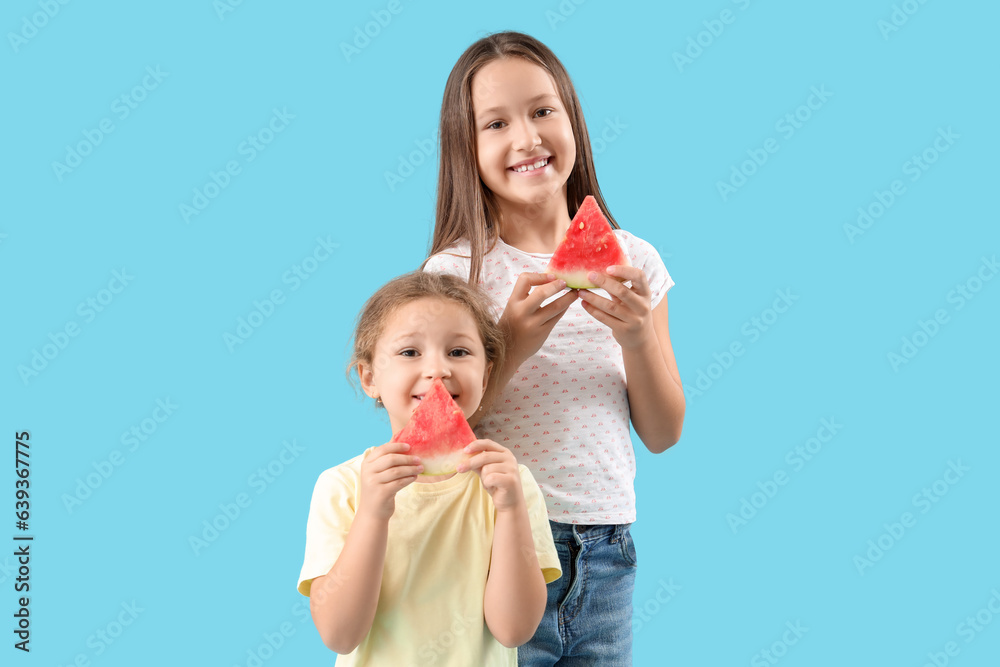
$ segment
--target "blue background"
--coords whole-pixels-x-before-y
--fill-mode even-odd
[[[659,5],[597,2],[415,3],[310,3],[166,3],[15,1],[3,8],[3,216],[0,226],[3,474],[0,576],[4,664],[173,665],[332,664],[295,589],[312,486],[320,471],[388,438],[388,424],[344,378],[347,344],[358,307],[379,285],[423,261],[433,221],[437,152],[423,150],[435,136],[444,81],[463,48],[490,31],[520,29],[548,43],[572,74],[595,144],[597,170],[607,202],[622,226],[657,246],[677,284],[670,292],[671,336],[689,399],[683,440],[659,457],[639,447],[635,664],[764,665],[887,665],[923,665],[954,641],[950,665],[995,665],[1000,648],[1000,568],[997,518],[997,332],[1000,280],[984,280],[1000,247],[996,213],[998,5],[985,2],[904,2],[883,2],[701,1]],[[31,433],[31,655],[13,649],[14,432]],[[276,289],[284,299],[239,345],[224,339]],[[847,228],[897,180],[906,188],[862,233]],[[181,213],[231,160],[239,169],[195,216]],[[802,466],[787,455],[819,434],[828,441]],[[779,147],[762,165],[743,164],[770,139]],[[753,172],[733,193],[719,194],[734,169]],[[84,155],[69,172],[53,166],[82,142]],[[213,521],[226,527],[199,548],[190,543]],[[330,260],[312,263],[319,239],[338,245]],[[132,450],[122,434],[146,427],[145,440]],[[935,160],[912,181],[914,155]],[[275,110],[295,117],[268,135]],[[248,136],[271,141],[249,160]],[[782,291],[795,297],[783,313],[771,310]],[[791,135],[780,122],[796,112],[801,122]],[[157,400],[178,406],[159,423]],[[307,280],[292,279],[295,265],[314,269]],[[239,493],[251,502],[230,520]],[[979,631],[960,625],[980,612]],[[927,326],[939,309],[948,321]],[[892,527],[909,511],[910,527]]]

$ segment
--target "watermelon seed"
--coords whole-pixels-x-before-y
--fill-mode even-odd
[[[579,224],[579,228],[582,229],[584,229],[585,225],[584,222],[581,221]]]

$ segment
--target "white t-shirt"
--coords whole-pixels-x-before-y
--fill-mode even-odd
[[[475,472],[466,472],[437,483],[411,483],[396,495],[394,515],[390,518],[384,566],[376,614],[368,635],[352,653],[338,656],[336,666],[451,667],[516,667],[516,649],[506,648],[493,637],[485,623],[483,603],[493,544],[495,517],[494,503]],[[361,463],[370,450],[321,474],[314,488],[308,519],[305,556],[297,587],[302,595],[310,595],[312,579],[328,573],[341,552],[359,504]],[[562,574],[540,492],[526,467],[518,466],[539,564],[547,584]]]
[[[475,428],[478,435],[508,447],[532,472],[544,496],[550,519],[556,522],[590,524],[632,523],[635,519],[635,459],[630,434],[629,409],[622,352],[610,329],[589,315],[578,300],[571,305],[536,354],[520,366],[491,409]],[[479,284],[493,300],[495,317],[500,319],[519,273],[544,272],[552,254],[527,253],[500,241],[485,255]],[[651,287],[651,303],[654,308],[674,283],[656,250],[650,244],[623,230],[614,230],[632,265],[643,270]],[[463,241],[429,259],[424,269],[469,278],[469,242]]]

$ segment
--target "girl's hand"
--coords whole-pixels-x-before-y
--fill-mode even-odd
[[[375,448],[364,460],[361,467],[361,488],[358,515],[365,513],[379,520],[388,521],[394,512],[394,501],[396,493],[416,480],[417,476],[423,469],[418,457],[405,454],[409,447],[407,443],[389,442]]]
[[[480,439],[469,444],[464,450],[472,455],[469,460],[458,465],[458,472],[465,472],[469,470],[475,470],[493,501],[494,505],[498,512],[514,510],[524,504],[524,499],[517,462],[513,452],[492,440]]]
[[[508,354],[517,367],[538,351],[555,325],[577,297],[577,291],[573,290],[542,307],[542,303],[565,288],[565,281],[556,280],[554,275],[543,273],[522,273],[518,277],[506,307],[499,321],[501,328],[509,337]]]
[[[615,265],[607,268],[608,275],[598,274],[593,272],[588,275],[589,280],[599,287],[607,291],[611,298],[602,297],[588,290],[580,290],[580,296],[583,301],[583,307],[591,316],[610,327],[615,338],[623,349],[639,347],[642,343],[655,335],[652,318],[651,293],[647,278],[641,269],[629,266]],[[615,277],[632,282],[631,288],[627,287]]]

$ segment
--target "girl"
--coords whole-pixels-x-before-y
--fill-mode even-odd
[[[477,432],[507,446],[533,473],[543,492],[563,572],[569,574],[548,587],[548,607],[533,640],[518,650],[521,665],[631,665],[631,606],[636,557],[628,526],[635,520],[633,479],[636,471],[628,421],[649,450],[659,454],[679,440],[686,403],[668,332],[666,292],[673,283],[656,251],[647,243],[620,229],[606,208],[597,183],[587,131],[574,88],[562,64],[546,46],[524,34],[505,31],[477,41],[459,59],[446,82],[440,124],[441,155],[436,223],[427,271],[452,273],[484,287],[494,301],[494,312],[508,338],[507,357],[484,404],[491,407],[478,423]],[[587,194],[594,195],[630,258],[631,266],[612,266],[589,277],[607,296],[586,290],[563,292],[566,284],[542,272]]]
[[[451,475],[418,477],[423,467],[405,443],[387,442],[321,474],[314,490],[307,526],[306,554],[298,585],[299,592],[310,597],[311,615],[325,645],[341,654],[336,665],[455,665],[516,665],[516,646],[530,639],[545,609],[546,583],[561,575],[539,489],[526,468],[518,465],[510,450],[484,438],[466,447],[472,458]],[[468,418],[479,408],[491,369],[503,363],[502,338],[482,295],[455,277],[416,272],[391,281],[370,298],[359,317],[348,372],[357,371],[364,392],[387,410],[393,433],[403,429],[430,383],[440,377]]]

